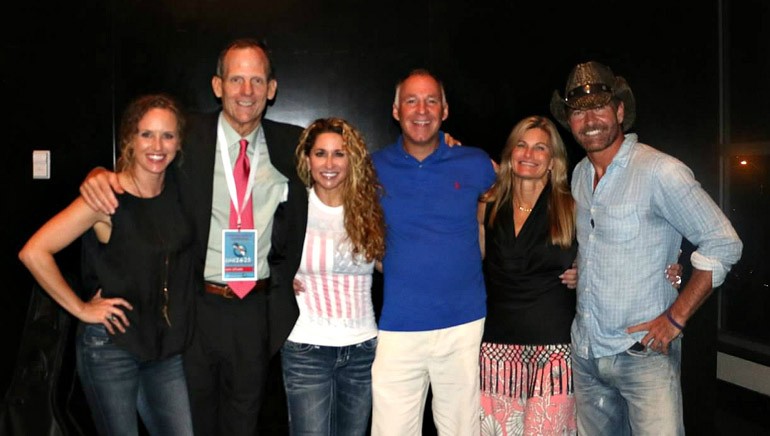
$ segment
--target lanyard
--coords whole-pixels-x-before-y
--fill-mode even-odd
[[[237,213],[238,223],[240,229],[242,211],[245,206],[249,202],[254,184],[254,176],[258,164],[259,154],[256,150],[256,146],[251,160],[250,171],[249,171],[247,188],[241,203],[238,197],[232,167],[227,144],[222,126],[219,123],[217,131],[217,142],[219,147],[225,174],[228,190],[232,204]]]

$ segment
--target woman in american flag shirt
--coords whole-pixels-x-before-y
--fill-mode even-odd
[[[371,295],[372,275],[376,262],[382,259],[385,248],[385,226],[379,199],[381,190],[364,141],[360,133],[346,121],[337,117],[315,120],[302,134],[296,152],[298,174],[309,187],[308,221],[301,264],[295,279],[295,289],[300,315],[281,352],[284,383],[287,396],[291,434],[344,435],[366,435],[371,409],[371,365],[374,358],[378,333]]]

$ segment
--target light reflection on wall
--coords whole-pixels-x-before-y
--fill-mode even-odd
[[[768,166],[770,162],[770,155],[737,155],[732,157],[729,163],[728,174],[729,216],[744,245],[741,260],[734,266],[722,288],[721,311],[721,330],[732,335],[766,345],[770,345],[770,331],[765,320],[765,314],[770,312],[770,274],[768,274],[768,248],[770,248],[770,235],[767,224],[770,203],[764,189],[768,182]]]

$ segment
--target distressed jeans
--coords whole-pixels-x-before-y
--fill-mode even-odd
[[[99,435],[135,436],[139,434],[137,411],[150,435],[193,435],[191,414],[181,355],[176,355],[159,361],[141,362],[132,354],[115,345],[102,324],[89,324],[84,326],[84,331],[78,336],[76,344],[77,370]]]
[[[281,351],[283,376],[288,406],[291,436],[354,436],[367,434],[371,412],[371,366],[374,359],[377,342],[377,337],[358,344],[339,347],[314,345],[286,341]]]
[[[629,350],[612,356],[585,359],[573,354],[573,375],[579,434],[596,436],[601,435],[615,436],[634,435],[676,436],[684,435],[682,400],[680,380],[681,338],[671,342],[667,355],[650,350],[638,351]]]

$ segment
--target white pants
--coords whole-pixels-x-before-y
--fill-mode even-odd
[[[425,404],[429,386],[432,390],[432,409],[434,422],[440,436],[477,436],[480,430],[479,417],[480,394],[479,373],[479,355],[484,323],[483,319],[444,329],[413,332],[380,331],[375,359],[372,368],[373,413],[372,418],[372,436],[405,436],[421,434]]]

